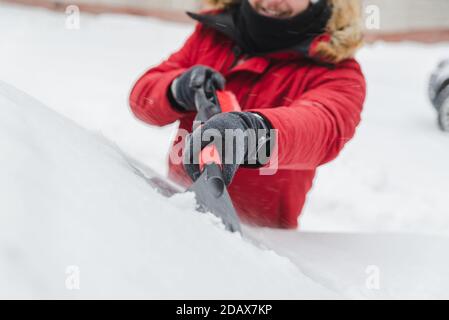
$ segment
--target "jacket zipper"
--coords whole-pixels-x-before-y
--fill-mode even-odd
[[[254,89],[254,87],[259,79],[259,76],[256,76],[251,82],[249,86],[248,92],[245,96],[245,98],[241,105],[244,106],[246,106],[249,100],[252,95],[252,93]]]
[[[234,54],[234,58],[231,65],[230,66],[227,70],[227,72],[231,71],[237,64],[239,61],[242,55],[242,49],[238,46],[234,46],[232,49],[232,53]],[[242,105],[246,105],[252,93],[254,85],[257,83],[259,77],[257,77],[251,81],[250,87],[248,91],[248,93],[245,98],[244,103],[242,103]]]
[[[232,49],[232,53],[234,54],[234,58],[230,66],[227,70],[227,72],[228,72],[234,68],[237,64],[240,59],[240,58],[242,54],[242,50],[238,46],[234,46]]]

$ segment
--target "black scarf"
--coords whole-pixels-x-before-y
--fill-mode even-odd
[[[248,0],[244,0],[239,4],[232,6],[223,13],[216,15],[202,15],[187,13],[193,18],[228,35],[242,48],[244,52],[251,54],[260,54],[295,48],[299,46],[307,46],[318,35],[324,33],[327,23],[331,16],[332,10],[327,0],[312,1],[309,7],[303,12],[291,18],[283,19],[267,17],[257,13]]]

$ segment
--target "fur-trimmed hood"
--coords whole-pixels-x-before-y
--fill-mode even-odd
[[[326,27],[327,31],[328,37],[322,37],[322,40],[314,46],[314,54],[327,62],[336,63],[354,56],[355,52],[360,48],[363,42],[362,22],[361,11],[361,5],[360,0],[327,0],[332,8],[332,15]],[[225,8],[233,4],[241,2],[241,0],[207,0],[212,6],[219,8]]]

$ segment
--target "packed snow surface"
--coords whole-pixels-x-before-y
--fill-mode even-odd
[[[288,232],[248,229],[248,240],[226,233],[215,219],[195,213],[193,197],[187,194],[168,201],[152,190],[129,166],[117,149],[161,172],[166,171],[166,154],[176,127],[154,128],[138,122],[127,107],[128,92],[139,74],[162,60],[179,47],[192,30],[192,26],[130,16],[81,14],[80,30],[66,30],[64,14],[21,7],[0,5],[0,79],[40,100],[41,104],[6,84],[0,85],[0,171],[0,297],[158,297],[207,298],[422,297],[447,297],[447,238],[449,234],[449,208],[447,204],[449,137],[437,129],[435,112],[427,100],[427,79],[438,61],[449,56],[449,45],[389,44],[379,43],[365,47],[357,56],[367,77],[368,95],[362,123],[355,137],[336,161],[320,169],[300,222],[301,231],[378,232],[405,232],[411,235],[348,235]],[[65,283],[75,269],[80,271],[80,290],[68,290]],[[380,288],[370,288],[365,281],[377,266],[380,272]]]
[[[276,298],[335,296],[331,291],[305,276],[294,264],[270,251],[261,249],[224,230],[215,219],[207,215],[201,215],[194,210],[194,202],[192,194],[185,194],[169,201],[146,184],[140,176],[136,175],[124,158],[101,138],[89,133],[12,88],[0,82],[0,141],[2,146],[0,192],[0,297],[53,298],[61,297],[154,298],[243,298],[247,297]],[[79,290],[67,290],[74,287],[65,281],[72,279],[73,266],[79,270]]]

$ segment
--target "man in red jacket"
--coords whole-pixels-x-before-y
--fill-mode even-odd
[[[200,168],[193,160],[210,141],[204,136],[208,129],[218,131],[221,146],[230,146],[233,151],[230,160],[225,155],[224,148],[219,150],[224,161],[223,172],[234,205],[241,219],[256,225],[280,228],[295,228],[307,194],[311,187],[317,167],[334,159],[348,140],[352,138],[359,122],[366,89],[364,77],[353,55],[362,42],[359,0],[212,0],[213,4],[221,5],[222,9],[201,14],[188,14],[200,23],[181,49],[161,64],[147,71],[135,84],[130,97],[131,109],[139,119],[153,125],[163,126],[179,120],[180,133],[171,150],[169,177],[182,185],[189,185],[200,173]],[[232,92],[236,97],[242,111],[217,114],[193,132],[189,139],[185,139],[186,132],[190,132],[197,110],[195,94],[199,88],[210,94],[222,89]],[[258,159],[248,139],[240,139],[238,132],[256,134],[256,148],[267,146],[269,159],[276,158],[277,170],[270,175],[262,174],[268,159]],[[173,160],[182,153],[182,163]],[[194,141],[200,141],[196,148]]]

